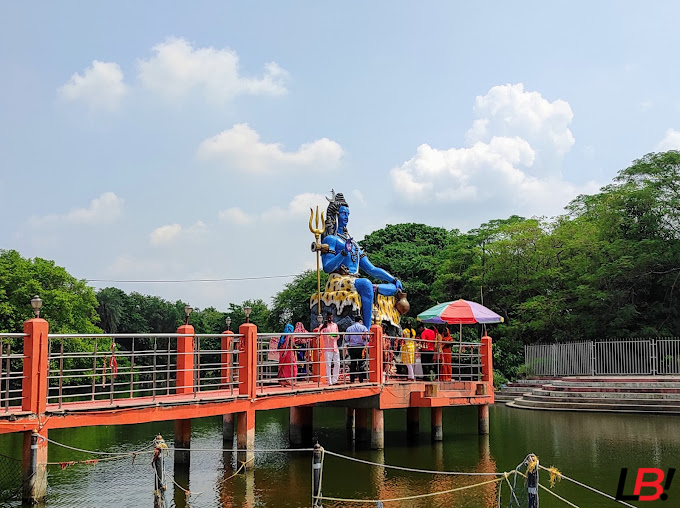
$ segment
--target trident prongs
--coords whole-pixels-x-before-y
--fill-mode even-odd
[[[313,228],[312,221],[314,217],[314,211],[311,207],[310,209],[309,230],[315,235],[317,242],[324,231],[325,227],[325,221],[323,211],[321,212],[321,216],[319,219],[319,209],[317,205],[316,210],[315,224]]]

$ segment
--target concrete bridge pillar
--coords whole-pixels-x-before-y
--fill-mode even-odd
[[[432,441],[437,442],[443,440],[443,424],[442,419],[443,407],[431,407],[431,433]]]
[[[289,441],[292,446],[300,447],[307,444],[311,445],[313,430],[313,406],[300,406],[296,407],[290,407],[289,418]]]
[[[478,405],[478,433],[481,435],[489,435],[489,408],[488,404]]]
[[[230,414],[223,415],[223,448],[227,449],[232,447],[233,445],[234,427],[235,429],[234,420],[234,414]]]
[[[346,408],[346,414],[345,418],[346,422],[346,430],[348,438],[351,439],[353,438],[355,423],[355,409],[350,407]]]
[[[23,441],[22,474],[23,481],[22,498],[24,505],[33,505],[42,502],[46,496],[47,488],[47,472],[46,468],[47,458],[47,440],[41,438],[47,438],[47,431],[43,430],[39,432],[24,432]]]
[[[255,410],[250,410],[237,413],[237,449],[238,447],[237,461],[246,464],[246,468],[253,468],[255,441]]]
[[[175,449],[174,454],[174,465],[184,465],[189,466],[190,462],[191,430],[191,419],[184,420],[174,420],[174,445]],[[178,450],[179,447],[185,450]]]
[[[410,439],[417,439],[419,432],[419,426],[420,416],[418,407],[407,407],[407,437]]]
[[[366,408],[355,408],[355,441],[358,443],[365,443],[369,442],[370,438],[369,430],[368,426],[369,414],[369,410]]]
[[[378,450],[384,449],[384,415],[382,409],[372,408],[372,420],[370,441],[371,449]]]

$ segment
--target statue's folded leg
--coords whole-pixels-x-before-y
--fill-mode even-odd
[[[368,279],[358,278],[354,282],[355,288],[359,294],[361,299],[361,303],[362,317],[364,324],[367,328],[370,328],[373,304],[373,285]]]

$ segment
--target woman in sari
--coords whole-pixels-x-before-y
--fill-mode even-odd
[[[452,381],[452,367],[451,348],[453,342],[448,327],[445,327],[442,335],[441,346],[441,354],[440,359],[441,363],[440,370],[440,381]]]
[[[295,351],[294,346],[294,336],[292,335],[294,329],[292,324],[286,324],[284,330],[284,334],[279,340],[278,348],[279,352],[279,365],[278,372],[279,384],[284,385],[291,385],[297,376],[297,368]]]

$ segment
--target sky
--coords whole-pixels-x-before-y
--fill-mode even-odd
[[[316,265],[308,226],[310,207],[325,208],[331,189],[345,194],[351,210],[349,231],[357,239],[388,224],[415,222],[465,231],[510,215],[554,217],[577,195],[596,192],[636,159],[650,152],[680,148],[680,69],[678,62],[680,3],[668,1],[470,2],[430,1],[315,2],[290,0],[249,2],[120,1],[114,2],[1,2],[0,11],[0,249],[16,249],[25,257],[50,259],[98,289],[111,286],[221,310],[250,298],[267,301],[297,274]]]

